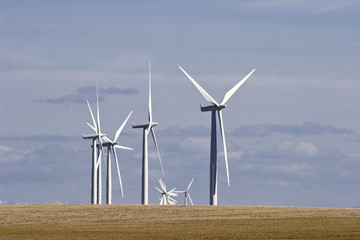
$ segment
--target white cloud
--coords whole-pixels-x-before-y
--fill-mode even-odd
[[[17,150],[7,146],[0,146],[0,162],[14,163],[22,161],[25,158],[26,152],[19,150]]]
[[[228,159],[241,159],[242,155],[243,157],[244,152],[240,151],[232,151],[228,152]],[[223,153],[222,154],[223,156]]]
[[[300,143],[296,145],[295,149],[294,149],[296,153],[307,156],[314,156],[318,154],[319,152],[318,148],[313,144],[308,142],[300,142]]]
[[[315,156],[320,152],[318,148],[312,143],[303,141],[299,143],[295,143],[290,141],[282,141],[284,142],[280,142],[277,146],[276,149],[273,150],[275,154],[276,155],[280,154],[285,155],[283,154],[290,156],[296,154],[294,155],[306,156],[310,157]]]
[[[293,149],[295,145],[293,142],[287,141],[283,141],[285,142],[282,142],[278,144],[278,148],[280,151],[289,150]]]
[[[0,146],[0,155],[10,152],[12,149],[12,148],[5,146]]]
[[[180,148],[185,151],[198,152],[200,152],[209,151],[210,145],[210,140],[209,138],[195,137],[189,137],[191,138],[187,138],[180,143]]]

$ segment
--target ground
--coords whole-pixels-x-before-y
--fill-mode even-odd
[[[259,207],[237,206],[167,206],[115,205],[0,205],[0,239],[119,239],[360,239],[360,209],[303,208],[299,207]]]

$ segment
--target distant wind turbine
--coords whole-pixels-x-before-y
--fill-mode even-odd
[[[122,197],[124,197],[122,182],[121,177],[118,160],[116,152],[116,148],[120,149],[133,150],[132,148],[122,146],[118,145],[117,140],[133,111],[130,112],[130,113],[121,126],[120,126],[115,135],[114,140],[110,140],[108,137],[104,136],[104,140],[108,142],[103,144],[103,146],[108,147],[107,158],[107,187],[106,191],[107,195],[107,204],[112,204],[112,184],[111,165],[111,151],[113,152],[115,160],[117,167],[118,176],[121,190]]]
[[[225,94],[224,98],[220,104],[216,101],[183,69],[180,65],[179,67],[183,72],[195,86],[208,102],[210,102],[212,105],[204,107],[201,106],[201,112],[212,111],[211,124],[211,136],[210,159],[210,205],[217,205],[217,151],[216,125],[216,113],[217,111],[219,120],[222,139],[223,143],[225,162],[226,167],[227,177],[228,186],[230,186],[229,173],[227,155],[225,136],[224,130],[223,121],[221,110],[226,107],[226,103],[231,97],[238,89],[251,75],[255,70],[254,69],[246,76]]]
[[[143,130],[143,143],[142,166],[142,187],[141,200],[141,204],[147,205],[148,203],[148,135],[150,131],[152,135],[152,136],[158,155],[162,172],[163,176],[165,174],[164,173],[161,159],[158,146],[156,139],[155,134],[153,127],[159,124],[155,122],[153,122],[152,115],[151,89],[151,65],[149,60],[149,98],[148,113],[149,121],[145,123],[137,124],[132,124],[133,129],[134,128],[142,128]]]
[[[159,199],[160,201],[159,205],[175,205],[177,201],[171,197],[176,197],[178,194],[179,193],[175,191],[176,188],[171,189],[173,190],[168,191],[166,190],[166,186],[162,179],[158,179],[158,181],[160,185],[161,191],[159,188],[155,187],[162,195],[163,196]]]
[[[189,200],[190,201],[192,205],[194,205],[189,193],[189,190],[194,180],[194,179],[193,177],[186,190],[187,191],[176,191],[174,192],[180,193],[184,193],[184,205],[188,205],[188,198]]]
[[[95,134],[85,135],[83,135],[83,139],[91,139],[93,140],[92,145],[93,150],[92,157],[92,167],[91,196],[91,203],[94,204],[101,204],[101,168],[99,171],[99,169],[101,165],[101,159],[103,151],[102,146],[102,142],[101,138],[107,135],[101,133],[100,126],[99,104],[98,97],[98,90],[96,87],[97,105],[97,121],[95,121],[94,115],[92,111],[88,100],[87,103],[91,116],[93,123],[93,127],[91,124],[87,123],[95,132]],[[97,150],[96,138],[99,142],[99,149]]]

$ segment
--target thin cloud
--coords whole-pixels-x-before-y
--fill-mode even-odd
[[[174,137],[194,137],[209,136],[210,134],[210,129],[207,128],[203,126],[194,126],[188,127],[174,126],[170,126],[170,127],[163,129],[159,130],[158,133],[159,136]]]
[[[41,102],[49,103],[54,104],[60,104],[69,103],[82,104],[88,100],[91,102],[95,102],[96,100],[96,87],[92,86],[82,88],[78,88],[75,93],[71,93],[61,97],[52,99],[51,98],[39,100]],[[99,89],[99,100],[100,102],[104,100],[104,95],[131,95],[138,94],[139,92],[135,87],[125,88],[108,87],[108,88]]]
[[[233,131],[232,135],[240,137],[249,136],[260,137],[269,136],[275,134],[285,134],[299,136],[319,135],[330,134],[336,135],[349,134],[355,133],[351,130],[343,128],[337,128],[330,125],[321,125],[317,123],[310,122],[306,122],[301,125],[285,124],[286,125],[272,124],[260,124],[249,126],[245,126],[237,129]]]
[[[13,141],[31,141],[31,142],[35,141],[56,142],[63,142],[74,141],[78,141],[83,138],[80,137],[82,136],[71,135],[67,136],[57,135],[53,135],[46,134],[42,135],[30,135],[22,137],[17,136],[1,137],[0,136],[0,140]]]

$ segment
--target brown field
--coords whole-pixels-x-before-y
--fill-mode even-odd
[[[0,239],[147,239],[360,239],[360,209],[301,208],[297,207],[254,207],[232,206],[176,206],[102,205],[0,205]]]

